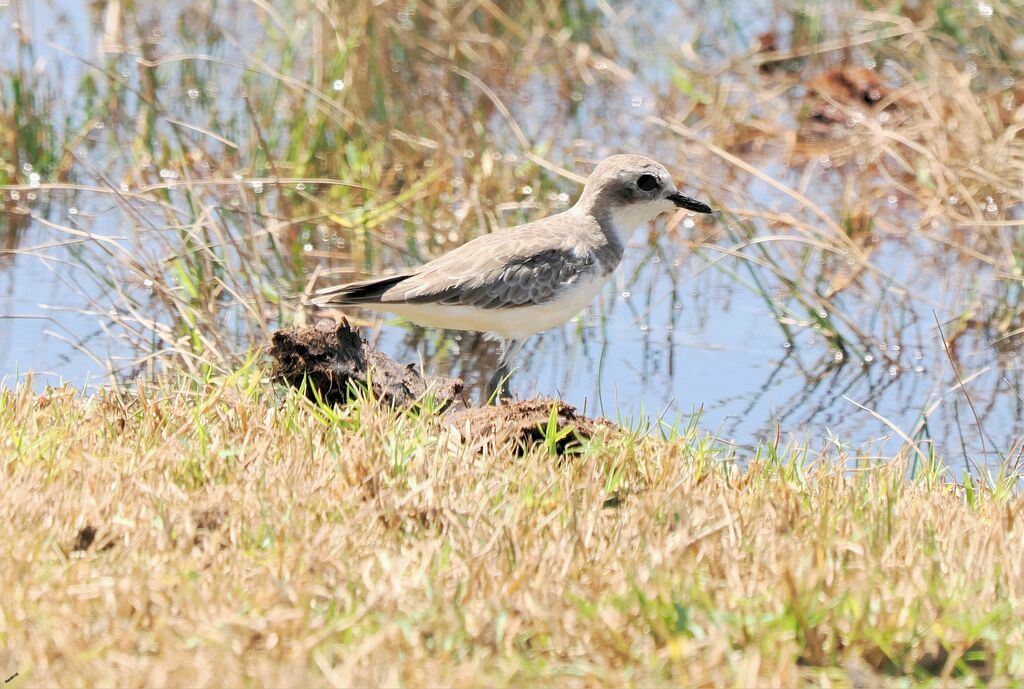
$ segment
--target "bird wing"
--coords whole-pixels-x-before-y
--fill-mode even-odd
[[[478,237],[409,273],[364,281],[321,290],[313,302],[322,305],[424,303],[472,306],[489,309],[547,303],[556,298],[563,289],[596,270],[597,263],[592,253],[578,251],[568,246],[558,232],[539,232],[535,222],[515,228]]]
[[[425,267],[422,271],[398,283],[382,295],[382,303],[431,303],[473,306],[486,309],[503,308],[546,303],[554,299],[567,287],[593,270],[595,263],[592,257],[579,257],[571,249],[549,248],[543,250],[499,257],[490,255],[482,260],[477,256],[463,256],[454,252]]]

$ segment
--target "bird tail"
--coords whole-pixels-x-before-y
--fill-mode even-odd
[[[311,303],[320,307],[324,307],[380,303],[384,293],[401,282],[408,278],[412,275],[408,273],[324,288],[314,293]]]

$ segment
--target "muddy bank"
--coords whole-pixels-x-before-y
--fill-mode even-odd
[[[541,398],[511,402],[496,406],[473,406],[465,394],[462,380],[424,375],[412,364],[403,365],[387,355],[372,348],[345,319],[336,324],[277,331],[273,334],[269,352],[274,361],[271,378],[297,389],[304,389],[307,396],[315,401],[318,397],[331,404],[348,404],[354,386],[362,388],[369,386],[375,396],[393,406],[408,406],[416,403],[430,391],[451,427],[463,440],[480,449],[493,442],[511,438],[523,449],[546,439],[554,405],[556,410],[553,448],[557,454],[563,454],[603,429],[612,430],[618,427],[606,419],[594,419],[577,413],[576,408],[560,400]]]

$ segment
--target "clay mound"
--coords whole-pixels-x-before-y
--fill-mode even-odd
[[[575,407],[560,400],[545,398],[537,398],[493,406],[469,408],[454,412],[450,417],[450,422],[467,440],[471,440],[475,447],[482,448],[486,443],[507,437],[514,438],[518,446],[524,451],[535,444],[545,442],[545,436],[551,417],[552,404],[557,407],[557,440],[554,444],[555,454],[562,455],[579,446],[581,440],[588,440],[603,429],[612,430],[617,428],[611,421],[601,418],[595,419],[578,414]]]
[[[403,366],[390,357],[370,348],[345,319],[333,327],[310,327],[278,331],[273,334],[269,352],[274,360],[272,377],[298,389],[306,381],[307,395],[314,400],[318,394],[326,403],[343,404],[348,401],[353,385],[364,387],[370,386],[374,395],[392,406],[404,406],[420,401],[430,388],[439,405],[445,408],[460,398],[463,388],[462,380],[424,376],[411,364]]]

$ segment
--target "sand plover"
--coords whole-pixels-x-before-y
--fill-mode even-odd
[[[634,230],[664,211],[681,208],[700,213],[710,213],[712,209],[706,204],[680,194],[666,168],[652,159],[636,155],[614,155],[602,161],[591,173],[577,202],[568,210],[546,218],[478,237],[416,269],[397,274],[318,290],[311,302],[321,307],[356,306],[393,313],[419,324],[447,329],[484,332],[503,341],[501,361],[488,387],[490,395],[498,391],[499,382],[507,375],[512,360],[527,337],[568,321],[585,308],[605,285],[622,259],[624,248]]]

